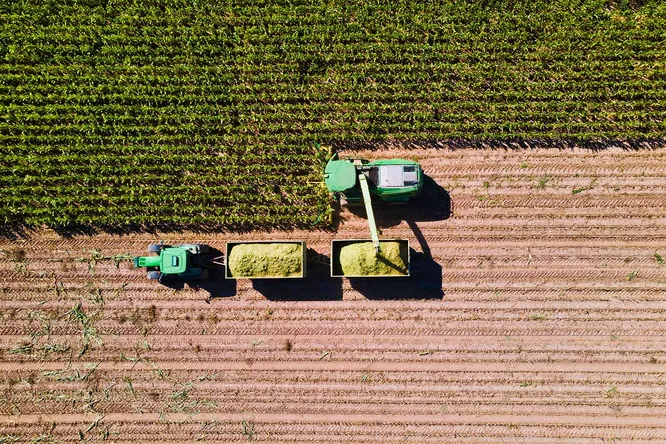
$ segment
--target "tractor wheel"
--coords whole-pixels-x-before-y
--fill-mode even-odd
[[[148,247],[148,252],[155,253],[160,253],[161,250],[168,247],[168,245],[160,244],[150,244]]]
[[[161,278],[162,274],[161,272],[157,271],[151,271],[147,273],[147,278],[150,280],[158,280]]]

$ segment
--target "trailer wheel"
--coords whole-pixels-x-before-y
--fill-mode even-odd
[[[162,274],[161,272],[157,271],[151,271],[147,273],[147,278],[150,280],[158,280],[161,278]]]
[[[160,244],[150,244],[148,247],[148,252],[155,253],[160,253],[161,250],[168,247],[168,245]]]

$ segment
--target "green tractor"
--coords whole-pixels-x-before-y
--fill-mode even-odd
[[[372,242],[378,254],[380,249],[380,243],[372,206],[372,196],[389,203],[405,203],[420,194],[423,186],[423,172],[421,167],[417,162],[401,159],[393,159],[370,161],[355,158],[339,159],[336,152],[326,164],[324,177],[326,186],[331,193],[343,196],[349,205],[365,204]]]
[[[173,246],[161,244],[150,244],[147,251],[156,255],[134,257],[134,266],[138,268],[146,267],[148,279],[157,280],[168,277],[177,277],[183,279],[204,279],[208,277],[209,273],[208,267],[217,263],[218,258],[212,258],[210,254],[210,246],[202,244],[185,244]]]

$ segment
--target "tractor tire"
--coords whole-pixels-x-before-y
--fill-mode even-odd
[[[169,247],[167,246],[169,245],[159,244],[150,244],[148,247],[148,252],[153,253],[160,253],[162,249]]]
[[[147,273],[147,278],[150,280],[158,280],[161,278],[162,274],[161,272],[157,271],[151,271]]]

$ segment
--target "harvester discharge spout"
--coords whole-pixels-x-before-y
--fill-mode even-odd
[[[366,212],[373,245],[375,249],[376,254],[378,255],[380,251],[380,243],[372,206],[371,198],[366,176],[363,172],[359,172],[358,176],[361,189]]]

